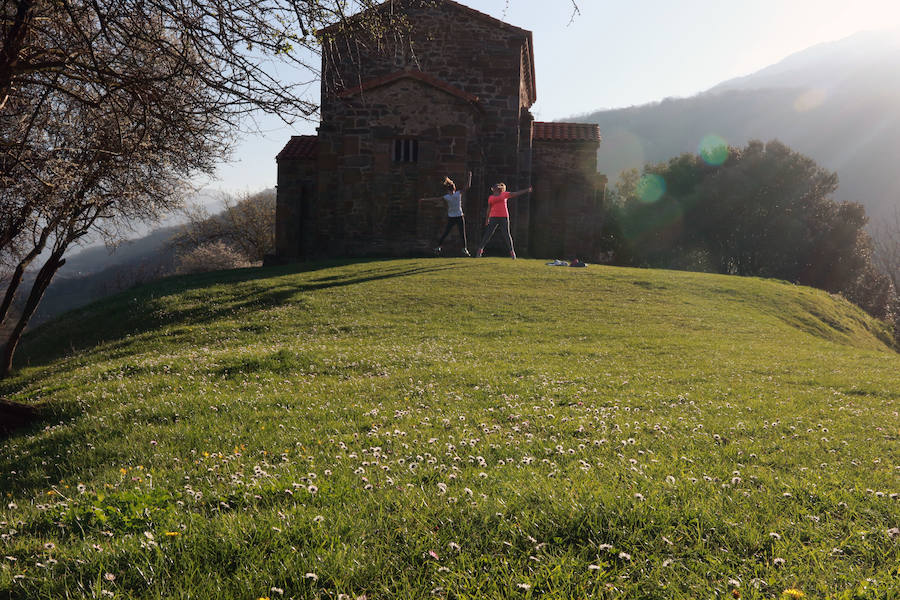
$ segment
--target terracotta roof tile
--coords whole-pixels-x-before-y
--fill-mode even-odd
[[[538,140],[569,141],[589,141],[600,142],[601,138],[598,125],[594,124],[559,122],[533,122],[533,139]]]
[[[318,140],[318,136],[310,135],[302,135],[300,136],[292,136],[284,148],[280,151],[276,157],[276,161],[287,160],[310,159],[315,159],[317,156]]]

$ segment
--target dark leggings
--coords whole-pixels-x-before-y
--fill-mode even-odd
[[[508,252],[513,253],[513,242],[510,231],[508,217],[490,217],[481,242],[478,248],[482,251],[498,228],[501,228],[503,233],[505,233],[504,240],[506,244]]]
[[[454,226],[457,226],[465,248],[467,248],[467,244],[465,227],[464,216],[460,216],[458,217],[449,217],[444,231],[439,240],[437,245],[441,246],[447,236],[451,231]]]

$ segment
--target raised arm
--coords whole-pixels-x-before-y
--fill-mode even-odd
[[[509,198],[513,198],[532,192],[532,187],[529,187],[526,189],[514,192],[511,192]]]
[[[463,190],[461,191],[467,191],[470,189],[472,181],[472,172],[468,170],[467,178],[467,182]]]

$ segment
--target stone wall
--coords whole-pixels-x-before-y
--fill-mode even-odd
[[[594,262],[599,261],[601,253],[600,239],[606,178],[596,172],[597,158],[597,142],[575,141],[535,140],[533,144],[533,177],[534,191],[531,204],[531,235],[530,254],[535,257],[571,259],[575,257]]]
[[[306,259],[310,253],[309,243],[305,243],[315,228],[311,220],[314,214],[314,208],[317,200],[318,161],[314,159],[278,159],[278,166],[276,212],[276,255],[281,262]]]
[[[391,83],[345,99],[342,108],[343,120],[331,121],[344,127],[320,128],[319,191],[315,225],[309,233],[310,253],[322,252],[329,255],[397,255],[425,253],[432,247],[446,219],[446,210],[440,202],[420,203],[419,198],[442,196],[441,182],[446,175],[463,184],[467,170],[477,171],[480,179],[483,170],[479,148],[472,141],[477,140],[483,116],[474,104],[414,79],[400,79]],[[415,139],[418,146],[418,162],[395,162],[394,143],[398,140]],[[467,213],[478,210],[471,202],[470,193],[463,208]]]

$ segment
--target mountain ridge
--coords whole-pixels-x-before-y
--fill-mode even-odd
[[[862,203],[871,217],[879,218],[889,214],[900,201],[900,182],[893,177],[894,164],[900,156],[900,76],[900,33],[866,32],[845,39],[807,48],[753,74],[729,80],[689,98],[667,98],[660,102],[583,114],[577,119],[599,124],[604,140],[598,152],[598,167],[615,181],[621,171],[667,160],[684,152],[695,152],[704,135],[715,134],[737,147],[752,139],[777,139],[816,160],[822,167],[837,172],[842,184],[835,199]]]

